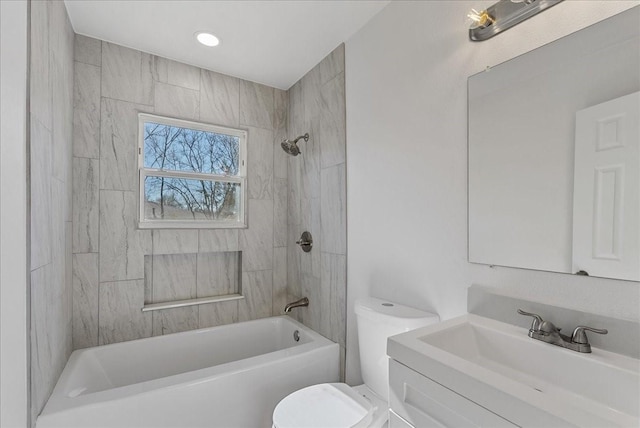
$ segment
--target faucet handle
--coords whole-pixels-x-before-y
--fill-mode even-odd
[[[585,344],[589,344],[589,342],[585,331],[588,331],[600,334],[607,334],[609,330],[605,329],[599,329],[593,328],[586,326],[577,326],[573,332],[571,339],[572,343]]]
[[[536,332],[540,331],[540,327],[544,321],[543,320],[538,314],[526,312],[521,309],[518,309],[517,312],[522,315],[533,317],[532,323],[530,328],[530,332]]]

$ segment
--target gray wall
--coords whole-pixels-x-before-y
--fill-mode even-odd
[[[311,300],[309,308],[294,310],[294,316],[316,331],[340,344],[342,363],[345,355],[346,279],[346,227],[345,108],[344,45],[341,45],[289,89],[289,139],[308,132],[311,136],[308,142],[300,141],[301,155],[289,158],[288,164],[289,182],[288,207],[287,290],[292,299],[305,296]],[[313,239],[313,250],[306,254],[295,244],[304,230],[311,232]]]
[[[286,130],[287,93],[280,90],[194,67],[84,36],[76,36],[75,60],[73,176],[73,346],[80,348],[270,316],[279,313],[286,300],[286,166],[282,152],[273,150]],[[220,230],[137,230],[137,112],[145,112],[239,128],[248,129],[248,228]],[[146,293],[146,302],[190,298],[216,294],[215,276],[230,279],[238,265],[224,262],[226,253],[242,251],[241,282],[245,300],[142,313]],[[211,266],[219,262],[229,271],[212,274]],[[203,281],[206,274],[213,279]]]
[[[30,253],[31,345],[31,418],[33,423],[49,396],[71,352],[71,246],[71,180],[73,64],[74,35],[63,1],[31,1],[30,114],[30,191],[31,249]]]

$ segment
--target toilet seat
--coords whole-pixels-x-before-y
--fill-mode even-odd
[[[276,407],[273,414],[273,428],[363,428],[369,426],[373,419],[374,412],[378,409],[371,402],[344,383],[327,383],[310,386],[297,391],[284,398]]]

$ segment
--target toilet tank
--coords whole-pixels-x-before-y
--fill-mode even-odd
[[[386,350],[388,337],[440,321],[438,315],[388,301],[369,297],[355,301],[355,311],[357,323],[359,349],[362,377],[366,385],[381,397],[388,400],[388,359]]]

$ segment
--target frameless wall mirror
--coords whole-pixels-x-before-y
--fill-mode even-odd
[[[515,267],[640,281],[640,130],[640,7],[636,6],[624,12],[471,77],[468,82],[469,136],[469,262]]]

